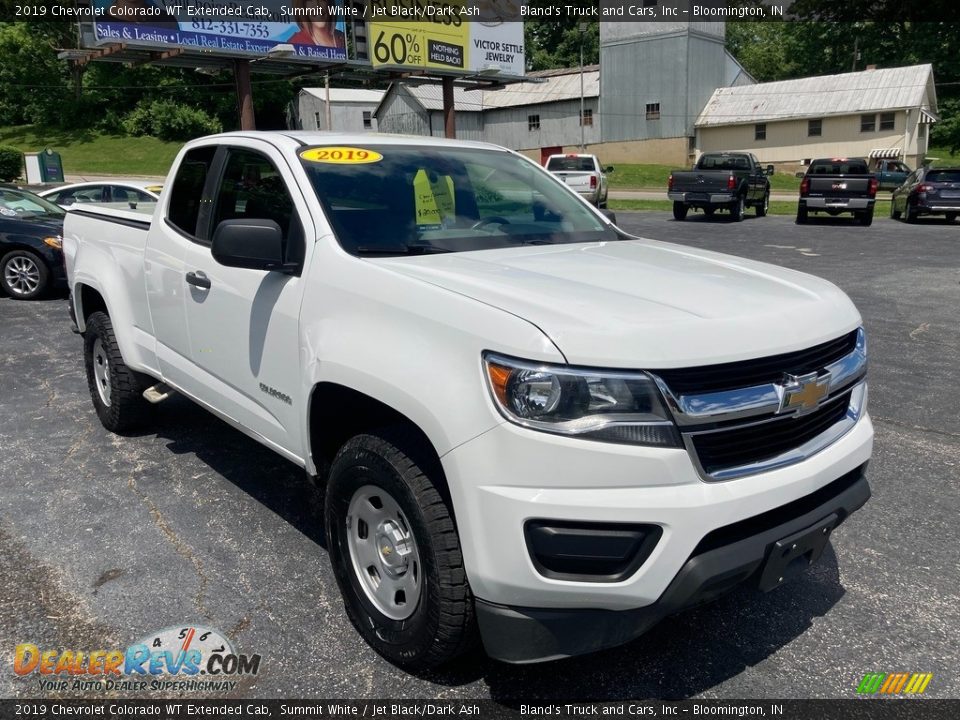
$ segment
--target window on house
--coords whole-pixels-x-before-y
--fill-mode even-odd
[[[822,119],[813,119],[808,121],[808,137],[818,137],[822,136]]]
[[[319,112],[315,112],[315,118],[316,128],[320,130],[321,124],[320,114]]]
[[[917,131],[918,138],[925,138],[926,134],[926,124],[919,124],[918,127],[918,133]]]
[[[372,129],[372,115],[370,111],[363,111],[362,115],[363,121],[363,125],[364,129]]]
[[[759,124],[755,124],[755,140],[760,141],[765,141],[767,136],[767,127],[765,123],[761,123]]]
[[[646,120],[656,120],[660,119],[660,102],[656,103],[646,103]]]
[[[540,129],[540,117],[538,113],[533,115],[528,115],[528,131],[535,131]]]
[[[581,126],[593,126],[593,116],[591,108],[584,108],[581,118]]]
[[[879,129],[882,131],[890,131],[895,129],[895,113],[891,112],[887,113],[882,113],[880,116]]]
[[[876,129],[876,116],[873,114],[865,114],[861,116],[861,123],[860,132],[874,132]]]

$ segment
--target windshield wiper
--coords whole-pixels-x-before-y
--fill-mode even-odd
[[[377,247],[361,246],[356,249],[356,252],[361,255],[417,255],[447,253],[454,251],[430,245],[413,245],[409,246]]]

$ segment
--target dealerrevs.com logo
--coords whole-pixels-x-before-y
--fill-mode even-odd
[[[40,691],[129,691],[140,692],[148,690],[171,691],[230,691],[238,684],[234,677],[259,674],[261,655],[237,653],[231,641],[218,631],[200,626],[170,627],[149,635],[123,649],[96,650],[44,649],[32,643],[19,643],[14,650],[13,672],[20,677],[37,677]]]

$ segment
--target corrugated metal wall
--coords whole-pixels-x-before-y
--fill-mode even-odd
[[[701,35],[694,32],[681,31],[667,34],[646,34],[633,37],[630,41],[601,42],[601,99],[600,110],[604,142],[651,138],[666,138],[693,135],[693,123],[714,89],[724,85],[727,63],[722,37]],[[646,120],[646,105],[660,103],[660,120]]]
[[[580,127],[579,123],[580,103],[578,99],[539,105],[525,106],[489,110],[484,113],[484,137],[486,141],[514,149],[528,149],[555,146],[580,145]],[[586,98],[584,107],[592,111],[594,126],[584,126],[585,141],[589,144],[600,141],[601,131],[596,98]],[[530,130],[530,115],[539,115],[539,130]]]
[[[343,103],[331,102],[331,112],[332,130],[340,132],[372,132],[377,130],[377,120],[372,115],[377,106],[377,103]],[[307,93],[301,93],[298,98],[298,105],[300,129],[307,130],[326,130],[325,101]],[[363,124],[363,111],[371,113],[371,118],[372,128],[365,128]]]
[[[377,118],[378,126],[380,132],[430,136],[430,119],[427,112],[412,98],[407,90],[401,85],[394,85],[386,95]]]

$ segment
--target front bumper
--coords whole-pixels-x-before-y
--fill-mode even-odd
[[[491,656],[507,662],[522,663],[557,659],[617,646],[636,638],[666,616],[714,599],[742,582],[761,579],[765,561],[778,540],[797,534],[812,534],[821,538],[821,550],[829,532],[865,503],[870,495],[864,466],[855,469],[822,489],[785,506],[712,532],[702,540],[659,599],[651,605],[631,610],[567,609],[540,609],[504,606],[482,601],[477,601],[477,615],[486,651]]]
[[[511,613],[530,614],[529,608],[566,618],[569,612],[593,614],[622,611],[661,618],[664,610],[656,607],[702,541],[710,532],[782,507],[814,493],[867,463],[872,449],[873,427],[866,413],[846,435],[803,462],[731,481],[703,482],[686,450],[612,444],[547,434],[504,423],[445,454],[442,460],[453,502],[467,575],[482,615],[481,628],[492,655],[519,663],[574,653],[577,642],[548,653],[522,641],[510,642],[512,651],[501,645],[490,619],[497,605]],[[539,572],[527,550],[524,525],[537,519],[585,523],[620,523],[653,524],[662,528],[661,538],[643,564],[626,578],[614,582],[582,581],[547,577]],[[603,640],[603,646],[616,643],[610,637],[628,639],[636,634],[616,632]],[[597,649],[589,643],[576,653]]]

